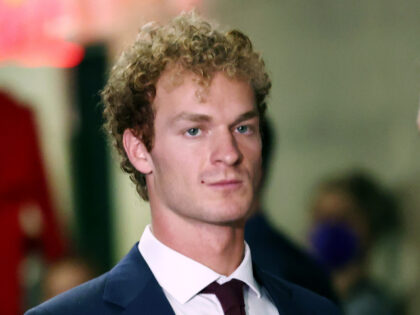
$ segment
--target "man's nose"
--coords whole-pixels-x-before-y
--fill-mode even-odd
[[[212,142],[211,159],[212,163],[223,163],[227,165],[232,166],[237,164],[241,161],[243,157],[238,145],[237,141],[234,136],[230,130],[225,130],[214,135],[214,139],[213,137]]]

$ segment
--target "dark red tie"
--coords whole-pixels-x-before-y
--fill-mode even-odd
[[[210,293],[215,294],[222,306],[225,315],[246,315],[245,311],[245,307],[243,295],[243,282],[236,279],[232,279],[232,280],[221,285],[216,282],[213,282],[200,292],[205,293]]]

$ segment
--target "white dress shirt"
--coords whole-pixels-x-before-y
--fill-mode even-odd
[[[233,279],[238,279],[245,283],[244,288],[244,298],[246,314],[251,315],[278,315],[278,312],[266,290],[257,283],[253,275],[250,249],[246,243],[244,259],[236,270],[228,277],[221,275],[207,267],[179,253],[160,242],[153,234],[149,225],[145,229],[138,245],[138,249],[145,260],[163,291],[176,315],[224,315],[222,307],[216,296],[213,294],[200,293],[206,286],[215,281],[222,284]]]

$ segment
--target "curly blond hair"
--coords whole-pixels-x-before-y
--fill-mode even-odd
[[[245,80],[251,84],[255,95],[256,106],[262,119],[266,106],[266,98],[272,85],[267,73],[261,56],[253,50],[252,44],[248,37],[238,30],[232,30],[224,33],[192,11],[180,15],[164,26],[150,23],[142,27],[134,44],[123,53],[111,71],[109,79],[102,93],[104,106],[105,129],[111,134],[114,144],[122,158],[121,168],[130,175],[131,180],[136,184],[137,191],[144,200],[148,200],[148,196],[145,175],[141,173],[130,163],[123,146],[122,136],[125,130],[130,129],[142,140],[148,150],[152,151],[154,131],[153,133],[154,112],[152,106],[156,91],[156,84],[161,75],[169,66],[176,65],[197,75],[200,79],[200,83],[207,85],[215,73],[221,71],[230,78]]]

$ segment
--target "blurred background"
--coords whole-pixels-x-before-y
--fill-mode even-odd
[[[104,85],[109,67],[125,46],[132,42],[139,27],[152,20],[163,22],[183,11],[195,7],[198,12],[228,28],[237,28],[247,33],[264,58],[273,83],[268,112],[272,123],[276,142],[263,196],[263,204],[270,221],[303,248],[309,248],[308,237],[313,218],[311,211],[317,188],[326,178],[362,169],[396,197],[398,207],[387,231],[376,240],[370,254],[369,275],[395,298],[407,314],[417,314],[420,300],[420,146],[419,133],[415,125],[420,88],[420,2],[416,0],[399,2],[388,0],[352,1],[326,0],[314,1],[250,0],[0,0],[0,126],[2,143],[0,157],[0,248],[3,273],[7,273],[13,286],[0,287],[14,304],[0,314],[16,314],[52,295],[45,286],[54,268],[49,265],[72,266],[81,272],[81,280],[107,270],[119,260],[139,238],[150,218],[147,204],[141,201],[129,179],[120,170],[117,156],[108,145],[101,127],[101,107],[98,93]]]

